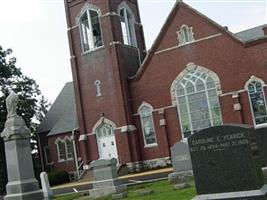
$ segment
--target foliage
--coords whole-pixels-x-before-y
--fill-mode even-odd
[[[49,182],[51,186],[58,185],[63,183],[67,183],[71,180],[69,180],[69,176],[68,172],[64,171],[54,171],[56,172],[52,172],[48,174],[48,176]]]
[[[33,79],[26,76],[21,72],[21,69],[15,66],[16,62],[16,58],[12,57],[12,50],[10,49],[4,50],[0,45],[0,133],[3,130],[6,119],[7,114],[5,100],[11,91],[13,91],[19,96],[19,101],[17,111],[18,115],[22,116],[28,128],[30,128],[32,134],[32,138],[31,142],[35,140],[35,134],[37,125],[44,115],[45,111],[49,105],[45,99],[41,94],[40,90],[37,84]],[[0,194],[3,194],[5,190],[6,180],[6,175],[5,156],[4,151],[3,142],[0,142]],[[37,147],[36,142],[32,142],[32,148],[33,152],[37,152]],[[35,162],[36,166],[40,165]]]

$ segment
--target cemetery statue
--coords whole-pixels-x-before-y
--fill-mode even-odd
[[[38,181],[35,178],[32,160],[30,141],[30,136],[31,132],[27,127],[22,117],[17,115],[16,111],[18,102],[19,100],[17,95],[13,92],[6,98],[7,118],[5,123],[5,127],[1,134],[4,141],[5,148],[6,162],[7,168],[8,182],[6,186],[6,195],[3,200],[43,200],[43,192],[40,190]]]
[[[9,95],[6,100],[6,105],[7,111],[8,113],[7,118],[10,118],[16,115],[17,114],[16,112],[18,101],[18,96],[12,91]]]

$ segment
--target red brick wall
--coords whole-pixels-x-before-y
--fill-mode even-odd
[[[76,171],[76,167],[74,157],[73,160],[67,160],[62,162],[58,162],[57,146],[56,146],[55,142],[57,138],[61,138],[62,139],[67,136],[70,137],[71,137],[71,133],[65,133],[67,134],[62,134],[53,136],[49,136],[48,139],[48,144],[50,152],[51,158],[52,163],[53,161],[53,170],[56,171],[61,171],[61,170],[69,172]],[[76,149],[78,149],[77,140],[76,141]],[[79,158],[79,155],[78,156]]]
[[[257,58],[256,52],[266,49],[266,45],[257,47],[251,47],[253,50],[246,49],[242,43],[238,42],[221,29],[186,8],[180,8],[174,17],[172,23],[166,30],[166,32],[156,50],[163,50],[177,45],[178,41],[176,32],[183,23],[193,27],[194,36],[196,40],[216,34],[221,33],[222,35],[178,48],[157,54],[154,54],[150,62],[146,65],[142,66],[140,76],[130,82],[130,87],[132,99],[133,112],[137,113],[138,108],[144,101],[149,103],[156,109],[162,108],[172,105],[170,91],[171,84],[175,79],[185,68],[188,63],[192,62],[197,65],[205,67],[216,73],[220,78],[222,94],[243,90],[246,83],[252,75],[262,78],[266,83],[267,79],[267,68],[262,65],[266,59],[266,53],[260,53]],[[231,94],[219,98],[224,123],[244,123],[253,124],[247,91],[240,93],[239,100],[233,99]],[[181,135],[176,108],[168,108],[165,112],[167,135],[170,146],[181,139]],[[150,159],[168,155],[166,143],[160,143],[158,147],[154,148],[153,150],[144,148],[142,134],[139,119],[137,115],[134,119],[138,129],[141,149],[141,154],[143,159]],[[154,120],[156,132],[158,140],[164,141],[161,134],[161,130],[158,126],[158,114],[154,111]],[[239,101],[242,106],[242,111],[234,111],[234,104]],[[160,151],[156,149],[165,149]]]
[[[86,148],[87,155],[87,159],[83,158],[85,162],[94,160],[99,157],[96,141],[96,136],[91,134],[94,124],[103,116],[112,121],[119,127],[132,124],[132,119],[131,106],[128,102],[129,94],[128,90],[127,75],[134,75],[139,66],[139,61],[137,49],[124,46],[120,44],[115,45],[111,42],[123,42],[121,30],[120,20],[119,16],[115,15],[111,16],[111,12],[117,12],[118,6],[124,0],[100,1],[93,0],[81,1],[76,0],[69,3],[65,2],[67,13],[68,23],[68,27],[76,27],[70,30],[69,34],[70,48],[71,53],[76,57],[72,59],[72,67],[77,107],[79,117],[80,130],[82,134],[89,134],[88,138],[85,144],[82,148]],[[102,30],[102,35],[104,47],[95,51],[85,54],[81,54],[81,43],[79,29],[76,25],[75,19],[78,14],[85,3],[90,3],[96,5],[101,11],[102,15],[106,15],[105,17],[101,17],[100,22]],[[119,160],[123,163],[128,162],[137,157],[136,153],[130,153],[130,144],[135,137],[125,135],[116,130],[116,135],[117,147],[120,154]],[[125,1],[132,10],[134,14],[137,24],[135,23],[137,43],[140,50],[141,60],[144,56],[143,50],[145,50],[144,39],[142,28],[138,23],[140,23],[140,18],[138,8],[137,0],[128,0]],[[101,97],[96,97],[95,80],[101,80]]]
[[[178,115],[176,107],[172,107],[170,88],[173,81],[185,68],[188,63],[192,62],[197,65],[205,67],[216,73],[220,78],[222,93],[225,94],[244,89],[244,85],[253,74],[267,82],[266,52],[267,48],[264,43],[245,48],[243,44],[225,32],[222,28],[215,25],[186,7],[182,6],[171,17],[167,24],[165,29],[154,49],[156,51],[178,46],[177,32],[183,23],[193,27],[194,37],[197,40],[220,34],[220,36],[214,37],[157,54],[154,54],[151,60],[143,65],[138,77],[129,81],[127,79],[128,69],[138,68],[132,48],[126,47],[120,44],[110,45],[112,41],[122,41],[119,20],[118,16],[108,16],[101,18],[102,33],[104,44],[104,48],[81,56],[80,37],[78,27],[74,27],[69,33],[71,55],[72,54],[76,57],[72,59],[72,68],[81,133],[86,134],[91,133],[95,123],[103,116],[115,123],[117,127],[135,124],[138,130],[130,133],[121,133],[119,129],[115,131],[116,140],[120,164],[169,156],[169,149],[173,144],[181,139],[181,134]],[[253,124],[247,93],[241,91],[239,99],[233,99],[231,94],[220,97],[220,104],[224,123],[246,123]],[[133,116],[144,101],[152,105],[154,109],[166,108],[164,115],[166,126],[159,126],[160,116],[158,109],[153,113],[154,122],[158,146],[145,149],[139,115]],[[116,10],[121,0],[103,1],[96,0],[84,1],[75,0],[67,5],[67,9],[69,18],[68,23],[69,28],[75,26],[75,18],[86,1],[98,6],[103,14]],[[97,159],[98,153],[95,135],[90,134],[83,147],[89,161]],[[141,26],[137,25],[137,31],[138,45],[141,50],[145,49],[142,30]],[[132,9],[138,22],[140,22],[136,1],[128,0],[129,5]],[[96,97],[94,83],[97,79],[101,81],[101,97]],[[233,105],[238,101],[242,106],[242,111],[233,111]]]

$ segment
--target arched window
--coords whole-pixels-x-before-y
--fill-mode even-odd
[[[267,123],[267,118],[266,103],[263,86],[263,81],[258,80],[254,79],[256,80],[251,80],[247,85],[247,89],[249,97],[251,108],[252,113],[253,115],[254,125],[256,126]]]
[[[72,160],[74,155],[74,153],[72,139],[71,139],[68,137],[65,138],[65,142],[66,156],[67,160]]]
[[[60,162],[65,161],[66,157],[66,151],[65,144],[64,140],[63,140],[59,138],[58,138],[55,143],[57,147],[58,162]]]
[[[186,138],[193,134],[195,132],[202,129],[222,124],[222,120],[219,101],[215,81],[212,77],[205,73],[194,69],[192,69],[185,73],[181,80],[177,82],[175,88],[175,92],[178,110],[183,137]]]
[[[97,11],[90,8],[89,8],[82,14],[79,21],[80,27],[81,36],[82,40],[82,48],[83,52],[89,51],[95,49],[95,48],[103,46],[102,36],[101,31],[99,18],[99,14]]]
[[[97,131],[97,135],[99,138],[112,136],[113,134],[113,130],[112,126],[108,124],[103,122],[96,130]]]
[[[152,111],[153,108],[149,105],[143,104],[145,105],[141,105],[140,109],[139,107],[139,111],[141,122],[143,134],[145,147],[146,146],[153,146],[157,144],[156,139],[154,125]]]
[[[177,32],[179,44],[180,45],[186,44],[191,42],[194,41],[193,30],[193,28],[191,27],[186,26],[188,25],[183,25],[179,28],[181,29]]]
[[[121,23],[121,27],[122,31],[123,39],[124,44],[132,46],[136,46],[135,30],[134,25],[134,17],[131,11],[127,5],[128,4],[124,4],[122,8],[122,6],[120,6],[119,12]]]
[[[101,82],[98,80],[97,79],[94,83],[94,84],[96,87],[96,94],[97,98],[99,96],[101,96],[101,86],[100,88]]]

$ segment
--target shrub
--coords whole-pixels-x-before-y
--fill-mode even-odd
[[[49,182],[51,186],[58,185],[63,183],[67,183],[71,180],[69,180],[69,176],[68,172],[64,171],[54,171],[56,172],[52,172],[48,174],[48,176]]]

